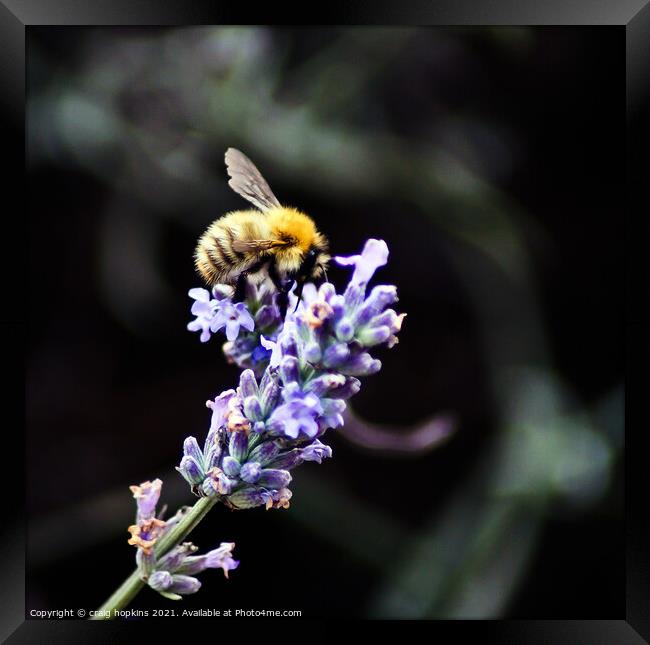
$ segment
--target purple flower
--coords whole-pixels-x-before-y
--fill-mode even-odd
[[[210,329],[217,301],[211,299],[210,293],[205,289],[199,288],[189,289],[188,295],[195,300],[191,309],[191,313],[196,316],[195,320],[188,323],[187,328],[190,331],[201,331],[200,341],[204,343],[210,339]]]
[[[378,268],[385,265],[389,254],[387,245],[383,240],[369,239],[366,243],[361,254],[347,257],[337,256],[333,259],[341,266],[354,266],[355,268],[350,284],[360,285],[367,284]]]
[[[233,303],[229,294],[231,290],[218,287],[213,290],[214,299],[206,289],[196,288],[189,290],[188,295],[195,300],[190,311],[197,318],[186,325],[189,331],[201,331],[200,342],[207,342],[212,334],[224,329],[229,342],[236,341],[242,328],[251,333],[255,327],[255,322],[245,303]],[[264,319],[265,327],[273,323],[273,312],[271,311]]]
[[[210,429],[211,432],[215,432],[225,426],[238,401],[237,392],[231,389],[223,392],[212,401],[207,401],[206,406],[212,410],[212,415]]]
[[[205,557],[205,568],[222,568],[224,575],[228,579],[228,572],[237,568],[239,564],[239,561],[232,558],[232,551],[235,545],[234,543],[222,543],[220,547],[207,553]]]
[[[136,522],[127,529],[131,536],[128,540],[128,544],[136,546],[136,563],[143,574],[147,575],[152,570],[155,559],[153,549],[157,541],[167,528],[166,523],[160,519],[156,518],[156,506],[160,496],[162,482],[159,478],[152,482],[148,481],[142,483],[138,486],[134,485],[129,487],[137,503]]]
[[[322,443],[317,438],[314,442],[301,450],[301,456],[304,461],[314,461],[320,464],[323,458],[332,456],[332,451],[330,447]]]
[[[272,432],[280,433],[291,439],[296,439],[300,436],[305,436],[311,438],[315,437],[318,432],[317,418],[323,411],[320,399],[314,393],[301,393],[301,395],[295,395],[286,402],[275,409],[271,415],[266,427]]]
[[[232,342],[236,340],[239,334],[241,327],[250,332],[254,329],[255,325],[254,321],[245,304],[241,302],[234,304],[227,299],[218,302],[218,306],[210,324],[210,331],[215,333],[225,327],[227,340]]]
[[[162,482],[160,479],[156,479],[152,482],[150,481],[142,482],[139,486],[133,485],[129,487],[137,503],[137,513],[136,520],[138,523],[143,521],[150,520],[155,517],[156,506],[160,497]]]
[[[239,561],[233,559],[232,554],[235,544],[223,542],[218,548],[210,551],[203,555],[195,556],[189,556],[184,559],[176,570],[178,574],[195,575],[209,568],[215,569],[220,568],[222,569],[226,578],[228,578],[228,572],[235,569],[239,565]]]

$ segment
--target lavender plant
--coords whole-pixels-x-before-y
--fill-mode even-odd
[[[195,575],[208,568],[222,568],[226,575],[239,564],[232,557],[233,543],[225,543],[203,555],[195,555],[197,547],[182,540],[217,502],[236,510],[258,507],[288,509],[291,497],[292,470],[304,462],[318,462],[333,455],[331,448],[321,441],[327,430],[342,426],[346,401],[361,389],[359,378],[379,371],[382,363],[368,351],[382,345],[393,347],[405,316],[389,308],[398,300],[395,286],[379,285],[368,291],[368,283],[377,269],[387,263],[388,249],[385,241],[369,239],[360,255],[333,258],[341,266],[354,267],[350,281],[341,295],[329,281],[317,288],[312,284],[306,284],[300,301],[290,293],[288,313],[282,321],[275,293],[264,286],[249,285],[244,302],[232,303],[233,288],[218,284],[211,292],[200,288],[190,290],[194,320],[188,324],[188,330],[200,332],[200,342],[208,342],[215,333],[225,332],[227,341],[222,348],[227,359],[242,369],[237,388],[224,391],[206,404],[211,410],[211,424],[202,448],[194,436],[186,437],[178,470],[199,500],[192,508],[184,507],[167,522],[154,515],[162,484],[159,480],[131,487],[138,504],[136,523],[129,528],[129,542],[137,547],[137,569],[102,607],[101,617],[112,617],[110,612],[125,606],[145,584],[171,600],[198,591],[200,584]]]

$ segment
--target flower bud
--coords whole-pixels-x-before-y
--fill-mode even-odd
[[[234,290],[232,286],[223,284],[218,284],[213,287],[212,292],[213,295],[216,300],[222,300],[227,298],[231,298],[234,294]]]
[[[313,392],[317,397],[329,396],[330,392],[335,390],[345,384],[346,378],[344,375],[332,373],[326,373],[311,380],[305,387],[306,391]]]
[[[244,400],[248,397],[258,397],[259,392],[255,376],[252,370],[248,369],[243,371],[240,377],[239,385],[241,393],[241,396]]]
[[[360,389],[361,384],[359,380],[351,376],[345,376],[345,383],[335,389],[330,390],[327,395],[328,397],[336,399],[346,400],[356,394]]]
[[[318,299],[328,302],[332,297],[336,295],[336,291],[334,285],[328,282],[324,282],[319,288],[318,293]]]
[[[222,468],[224,473],[229,477],[235,478],[239,475],[241,467],[238,460],[229,455],[224,458],[222,464]]]
[[[381,361],[374,359],[368,353],[364,352],[353,356],[345,363],[339,367],[339,370],[346,375],[359,376],[369,375],[378,372],[381,368]]]
[[[279,447],[275,441],[266,441],[256,447],[250,452],[249,457],[250,461],[256,461],[262,464],[266,464],[277,456],[280,451]]]
[[[230,455],[240,462],[244,462],[248,451],[248,439],[246,433],[241,431],[236,431],[231,433],[229,445],[229,451]]]
[[[262,380],[260,387],[260,401],[264,415],[267,416],[269,414],[276,404],[280,393],[280,386],[278,382],[278,377],[269,370],[267,370]]]
[[[256,396],[248,396],[244,401],[244,413],[246,417],[252,421],[258,421],[263,419],[263,413],[261,404],[259,400]]]
[[[349,342],[353,338],[354,334],[354,326],[351,321],[347,318],[343,318],[335,325],[335,331],[337,339],[342,342]]]
[[[332,318],[333,321],[339,321],[343,316],[345,312],[346,307],[346,303],[345,299],[343,295],[335,295],[330,298],[329,303],[332,308],[333,313]]]
[[[201,588],[201,582],[197,579],[190,576],[179,574],[174,574],[172,577],[172,584],[168,587],[168,591],[182,595],[186,595],[195,593]]]
[[[227,498],[231,505],[238,509],[247,509],[257,507],[263,505],[265,501],[263,494],[257,487],[249,487],[236,491]]]
[[[258,484],[269,488],[278,489],[285,487],[291,482],[292,478],[290,473],[286,470],[272,469],[262,469],[258,483]]]
[[[374,327],[366,326],[357,333],[357,338],[363,347],[371,347],[386,342],[391,335],[391,329],[387,326],[382,326]]]
[[[387,309],[377,316],[374,317],[371,321],[371,326],[376,326],[385,325],[389,327],[392,333],[396,333],[400,331],[403,323],[403,321],[407,314],[403,313],[398,315],[393,309]]]
[[[168,571],[156,571],[149,577],[148,581],[148,585],[155,590],[159,592],[168,590],[171,586],[173,581],[172,576]]]
[[[197,464],[202,465],[203,459],[203,454],[201,450],[195,437],[191,436],[185,439],[183,445],[183,451],[184,455],[193,457]]]
[[[279,455],[270,462],[268,466],[274,469],[290,470],[303,462],[302,453],[301,449],[296,448]]]
[[[349,357],[350,351],[346,343],[336,343],[331,345],[325,350],[323,358],[323,364],[327,367],[332,368],[337,367],[343,363]]]
[[[299,381],[300,375],[299,364],[298,359],[293,356],[287,356],[282,359],[279,370],[282,381],[286,385],[290,383]]]
[[[262,469],[260,463],[256,462],[248,462],[241,467],[240,475],[241,479],[248,483],[252,484],[257,482],[260,477],[260,474]]]
[[[321,360],[322,354],[321,348],[319,344],[313,341],[308,343],[305,347],[304,352],[304,358],[306,362],[313,363],[317,363]]]
[[[258,329],[264,329],[273,325],[279,321],[279,311],[272,305],[267,305],[265,304],[260,307],[255,316],[255,324]]]
[[[176,469],[190,485],[199,485],[205,478],[205,474],[203,470],[192,456],[186,455],[181,460],[180,465]]]
[[[207,472],[215,466],[218,465],[222,452],[222,441],[223,431],[211,432],[206,440],[204,455],[204,471]]]
[[[397,292],[395,286],[380,285],[373,288],[370,294],[363,304],[357,311],[354,317],[354,323],[357,325],[366,325],[372,317],[379,314],[389,305],[397,301]]]

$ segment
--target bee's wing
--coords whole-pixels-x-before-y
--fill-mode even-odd
[[[234,240],[231,245],[236,252],[251,253],[255,253],[268,250],[286,245],[286,242],[277,240]]]
[[[228,148],[225,154],[225,161],[230,179],[228,183],[231,188],[262,211],[281,206],[279,202],[255,165],[239,150],[232,148]]]

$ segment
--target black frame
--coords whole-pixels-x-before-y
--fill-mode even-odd
[[[650,477],[638,439],[650,426],[644,417],[641,381],[650,353],[642,344],[650,319],[643,305],[647,301],[650,272],[643,247],[649,228],[637,228],[629,217],[627,233],[628,248],[626,309],[621,329],[625,339],[627,356],[626,393],[626,531],[627,535],[626,616],[618,620],[567,621],[547,620],[521,621],[436,621],[427,626],[435,632],[494,639],[499,642],[532,643],[641,643],[650,638],[650,614],[647,600],[650,596],[650,566],[648,496]],[[647,216],[649,199],[642,185],[648,171],[650,118],[650,0],[547,0],[541,4],[538,0],[418,0],[407,5],[356,1],[319,6],[321,24],[494,25],[603,25],[626,30],[627,163],[629,196],[642,207],[634,211]],[[14,191],[16,205],[24,201],[25,101],[26,27],[38,25],[143,25],[299,23],[308,16],[300,6],[287,6],[286,19],[282,8],[268,5],[254,16],[246,16],[232,4],[175,0],[158,3],[148,0],[0,0],[0,39],[3,55],[0,59],[0,104],[2,111],[2,152],[7,160],[4,191]],[[24,266],[20,248],[28,226],[13,216],[4,225],[3,240],[17,242],[3,245],[2,261],[6,263],[2,298],[7,308],[2,317],[3,366],[7,376],[3,409],[12,413],[14,423],[6,423],[3,475],[9,479],[4,490],[0,567],[3,582],[0,586],[0,637],[14,643],[51,641],[58,642],[115,642],[132,625],[118,620],[100,627],[85,621],[24,620],[24,590],[25,586],[24,505],[17,475],[6,470],[9,462],[22,468],[24,449],[22,434],[11,430],[24,425],[23,343],[27,340],[28,325],[11,306],[25,296],[19,267]]]

